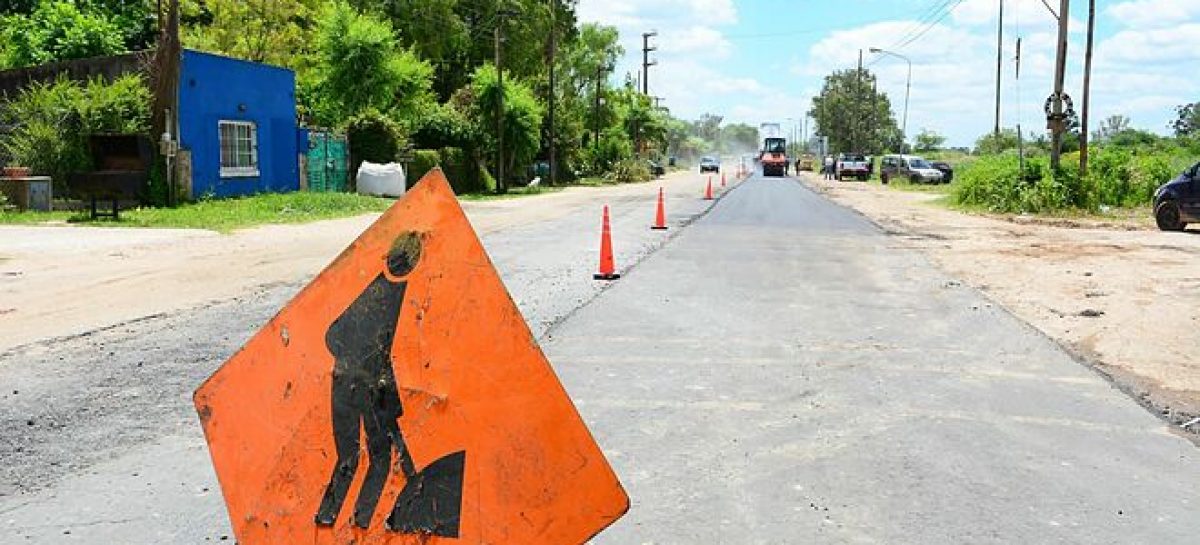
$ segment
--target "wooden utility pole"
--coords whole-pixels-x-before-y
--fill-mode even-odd
[[[1049,127],[1051,131],[1051,167],[1056,170],[1060,167],[1062,138],[1065,131],[1065,120],[1063,94],[1068,43],[1069,7],[1070,0],[1060,0],[1060,9],[1057,15],[1059,24],[1057,42],[1056,66],[1054,77],[1054,93],[1051,98],[1051,110],[1049,118]]]
[[[853,104],[853,116],[851,120],[850,149],[845,151],[852,153],[859,153],[858,147],[859,145],[858,134],[859,128],[862,123],[862,73],[863,69],[862,65],[863,55],[862,49],[859,49],[858,56]]]
[[[657,49],[649,45],[649,38],[657,36],[656,30],[642,34],[643,40],[643,64],[642,87],[644,95],[649,95],[649,67],[657,64],[656,62],[649,59],[649,53]]]
[[[1081,178],[1087,175],[1089,155],[1089,121],[1090,99],[1090,80],[1092,65],[1095,13],[1095,0],[1089,0],[1089,11],[1085,58],[1085,65],[1083,87],[1080,144],[1080,174]]]
[[[158,39],[153,60],[153,104],[151,124],[152,130],[151,137],[157,142],[162,135],[172,130],[175,124],[173,116],[178,114],[178,83],[181,57],[181,46],[179,34],[179,0],[170,0],[165,15],[160,12],[159,16],[160,26]],[[167,178],[167,204],[172,205],[176,202],[175,187],[169,172]],[[166,166],[165,157],[158,158]]]
[[[557,40],[556,13],[556,0],[549,0],[550,10],[549,62],[549,83],[548,106],[549,134],[548,158],[549,162],[549,185],[554,186],[557,180],[556,142],[556,121],[555,117],[556,103],[556,83],[555,72]]]
[[[603,65],[597,67],[596,86],[594,96],[594,112],[593,121],[594,125],[593,136],[593,150],[599,150],[599,144],[601,125],[600,115],[601,97],[601,93],[603,86],[603,80],[606,69]]]
[[[995,114],[994,137],[999,142],[1001,119],[1002,56],[1003,42],[1004,6],[1004,0],[999,0],[999,17],[997,39],[996,80],[995,103]]]
[[[497,77],[498,95],[496,103],[497,147],[496,159],[497,185],[496,189],[498,193],[505,193],[506,189],[504,161],[504,112],[505,92],[503,82],[502,53],[502,19],[498,19],[494,32],[495,65],[497,70]]]

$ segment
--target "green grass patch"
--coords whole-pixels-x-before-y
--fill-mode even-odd
[[[938,194],[949,195],[953,190],[953,182],[948,184],[917,183],[915,184],[907,179],[902,178],[898,179],[891,179],[885,187],[903,191]],[[871,183],[883,185],[877,177],[872,179]]]
[[[294,192],[283,194],[266,194],[230,199],[207,199],[173,208],[136,208],[122,211],[118,221],[107,219],[92,220],[87,210],[44,213],[34,212],[0,212],[0,224],[32,224],[60,222],[109,227],[193,228],[229,232],[236,229],[266,224],[304,223],[319,220],[353,216],[386,210],[395,200],[347,193]]]

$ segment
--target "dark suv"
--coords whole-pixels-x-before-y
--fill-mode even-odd
[[[1163,231],[1177,231],[1182,230],[1190,223],[1200,222],[1200,163],[1197,163],[1183,172],[1180,176],[1158,188],[1155,193],[1154,204],[1154,212],[1157,225]]]

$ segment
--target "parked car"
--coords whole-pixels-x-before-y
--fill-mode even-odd
[[[648,160],[647,162],[652,175],[657,176],[661,176],[665,174],[665,168],[658,162],[654,160]]]
[[[902,155],[886,155],[881,162],[881,182],[886,184],[895,179],[906,179],[912,183],[940,183],[944,181],[942,172],[920,156]]]
[[[1190,223],[1200,223],[1200,162],[1185,171],[1173,180],[1159,187],[1156,191],[1154,197],[1154,211],[1156,223],[1161,230],[1168,231],[1177,231],[1182,230]]]
[[[865,182],[870,176],[870,168],[866,157],[860,154],[853,154],[841,153],[837,158],[835,165],[836,179],[841,180],[847,177],[852,177]]]
[[[719,172],[720,168],[720,163],[715,157],[706,156],[701,158],[699,168],[700,173],[711,172]]]
[[[953,179],[953,168],[949,163],[942,161],[930,161],[931,166],[941,172],[943,176],[942,181],[944,183],[951,183]]]

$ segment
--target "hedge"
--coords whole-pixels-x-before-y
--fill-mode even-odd
[[[494,184],[469,153],[459,148],[447,147],[440,150],[414,150],[413,159],[409,166],[407,179],[410,187],[436,166],[440,166],[449,181],[456,194],[484,192],[494,190]]]

